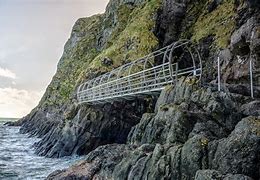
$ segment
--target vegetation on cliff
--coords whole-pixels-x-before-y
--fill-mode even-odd
[[[248,62],[259,58],[260,41],[259,26],[259,10],[255,1],[247,0],[197,0],[193,1],[157,0],[111,0],[104,14],[78,20],[73,28],[72,34],[64,49],[64,53],[59,63],[57,72],[47,90],[38,107],[22,120],[21,132],[35,134],[43,139],[36,144],[36,152],[41,155],[52,157],[60,157],[75,154],[88,154],[85,161],[71,169],[57,172],[51,175],[50,179],[75,177],[91,179],[113,178],[120,179],[190,179],[202,180],[212,176],[218,179],[248,179],[252,178],[259,179],[260,175],[257,170],[260,166],[259,153],[259,129],[260,101],[251,99],[248,84],[242,84],[248,76]],[[195,79],[183,78],[174,86],[166,87],[160,96],[130,101],[116,102],[99,105],[80,105],[75,102],[75,90],[80,83],[149,53],[160,46],[165,45],[180,38],[188,38],[196,42],[203,61],[203,80],[200,84]],[[221,56],[221,65],[224,81],[234,83],[226,86],[226,91],[220,93],[216,91],[215,83],[215,59]],[[255,96],[260,98],[260,91],[256,87]],[[259,64],[256,60],[255,68],[259,70]],[[109,63],[104,63],[105,59],[109,59]]]
[[[209,8],[210,3],[213,1],[205,0],[204,1],[196,2],[191,5],[190,6],[188,12],[192,15],[196,14],[198,18],[192,28],[192,39],[197,42],[200,40],[209,36],[214,36],[215,45],[219,48],[225,48],[229,45],[230,41],[230,38],[232,33],[235,28],[235,23],[236,7],[235,0],[223,0],[214,10],[210,9]]]
[[[98,74],[106,72],[127,62],[141,57],[149,53],[157,47],[158,43],[157,37],[153,33],[157,12],[161,5],[161,0],[149,0],[137,5],[133,5],[123,1],[118,1],[116,9],[113,9],[113,14],[108,14],[112,11],[108,11],[107,14],[94,16],[80,19],[74,25],[71,36],[65,46],[63,55],[58,65],[57,73],[55,75],[39,105],[41,106],[55,109],[60,107],[71,99],[73,99],[73,95],[78,84],[79,83]],[[108,66],[101,63],[104,58],[110,58],[113,62],[113,66]],[[103,38],[105,42],[100,43]]]

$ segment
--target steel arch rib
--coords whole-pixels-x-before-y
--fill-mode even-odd
[[[180,40],[165,47],[151,53],[143,57],[114,69],[111,71],[90,80],[86,82],[81,84],[77,89],[77,96],[79,103],[86,103],[99,104],[116,101],[122,99],[122,98],[128,100],[134,97],[142,97],[148,94],[155,94],[152,92],[157,92],[162,90],[165,85],[173,83],[175,78],[176,82],[179,75],[180,76],[189,76],[193,72],[193,76],[199,76],[199,79],[201,79],[202,73],[202,64],[201,57],[198,50],[193,45],[190,40]],[[181,60],[178,53],[177,55],[179,59],[176,59],[177,62],[173,62],[174,51],[180,47],[182,48],[182,54],[188,52],[189,56],[188,56],[192,63],[192,67],[183,67],[179,69],[178,66],[179,61]],[[158,58],[162,59],[162,64],[156,64],[156,60],[160,60]],[[137,72],[133,72],[133,68],[136,66],[137,68]],[[153,62],[150,61],[154,58]],[[139,68],[140,65],[141,71]]]

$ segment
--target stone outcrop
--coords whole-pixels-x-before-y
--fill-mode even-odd
[[[196,79],[182,78],[175,86],[166,88],[161,94],[157,103],[157,112],[144,114],[139,123],[131,131],[128,136],[128,140],[122,151],[120,151],[121,145],[110,145],[102,146],[96,149],[89,154],[83,164],[87,162],[87,169],[85,173],[89,172],[97,166],[96,161],[102,160],[101,166],[105,165],[108,160],[112,165],[108,173],[107,168],[102,168],[93,173],[91,178],[105,179],[108,177],[114,179],[199,179],[258,179],[260,176],[259,172],[260,164],[260,145],[260,117],[256,116],[248,116],[244,118],[244,114],[240,112],[240,105],[241,101],[235,98],[236,94],[215,91],[210,88],[201,88]],[[54,174],[48,178],[52,179],[58,179],[71,172],[71,168]],[[104,149],[110,149],[114,147],[118,159],[112,161],[113,155],[106,157],[107,153]],[[78,169],[82,169],[82,163],[72,167]],[[245,103],[246,106],[255,102]],[[89,157],[92,157],[89,162]]]
[[[124,143],[131,128],[133,126],[138,123],[143,113],[147,111],[148,106],[144,101],[140,100],[141,101],[136,100],[135,102],[129,103],[116,103],[112,105],[106,105],[103,107],[98,107],[94,108],[90,107],[79,107],[73,110],[80,109],[71,120],[66,120],[61,123],[56,127],[48,131],[44,136],[41,141],[36,144],[37,149],[36,152],[37,154],[42,155],[49,157],[57,157],[68,156],[74,154],[78,154],[80,155],[89,153],[92,150],[101,145],[112,143]],[[118,111],[120,107],[124,107],[124,110]]]

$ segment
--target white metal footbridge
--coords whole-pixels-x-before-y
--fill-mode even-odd
[[[202,67],[200,55],[198,51],[189,40],[180,40],[137,60],[131,62],[123,65],[107,73],[81,84],[78,88],[77,93],[78,103],[84,103],[97,104],[116,101],[124,99],[130,100],[139,96],[151,95],[160,92],[167,85],[175,83],[180,76],[197,76],[201,79]]]

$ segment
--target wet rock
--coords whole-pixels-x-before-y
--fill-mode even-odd
[[[58,180],[79,179],[111,179],[111,176],[113,171],[115,167],[120,161],[128,152],[131,148],[125,145],[121,145],[113,144],[114,145],[110,145],[102,146],[89,153],[84,161],[80,162],[77,164],[65,170],[60,170],[55,172],[51,174],[46,178],[49,180]]]
[[[209,177],[213,179],[221,177],[221,179],[243,178],[247,175],[254,178],[258,178],[257,170],[259,162],[257,154],[259,153],[259,138],[257,134],[259,128],[257,124],[258,120],[251,117],[240,121],[242,117],[238,111],[237,97],[233,99],[233,94],[212,91],[211,88],[200,88],[195,80],[188,78],[183,78],[173,87],[166,88],[160,97],[155,113],[145,113],[140,121],[131,131],[128,136],[127,145],[102,146],[91,152],[86,160],[74,170],[68,170],[59,172],[57,177],[61,176],[67,177],[74,176],[73,172],[76,172],[76,177],[80,177],[80,170],[85,166],[84,176],[93,178],[101,178],[108,177],[114,179],[177,179],[205,179]],[[118,159],[111,159],[107,149],[114,150]],[[213,169],[207,172],[199,172],[200,169]],[[102,166],[105,164],[113,164],[106,166]],[[122,150],[122,146],[127,148]],[[101,158],[102,162],[97,159]]]
[[[4,125],[11,126],[22,126],[22,125],[24,122],[24,118],[22,118],[17,121],[12,121],[4,123]]]
[[[36,144],[36,154],[43,155],[49,157],[59,157],[68,156],[74,154],[87,154],[98,146],[110,143],[122,143],[126,142],[127,137],[131,127],[138,123],[141,118],[141,114],[143,114],[147,110],[145,106],[145,101],[142,100],[138,101],[126,103],[115,103],[112,105],[106,104],[108,105],[93,108],[84,106],[78,107],[72,107],[68,109],[67,117],[73,117],[72,119],[68,119],[59,124],[52,129],[45,133],[43,139]],[[122,109],[120,113],[118,113],[118,109]],[[124,109],[120,108],[124,106]],[[79,109],[76,112],[75,109]]]
[[[54,113],[52,114],[44,111],[38,110],[36,111],[34,111],[30,114],[24,118],[23,123],[20,129],[20,132],[24,134],[26,133],[30,133],[32,137],[33,136],[36,136],[41,138],[51,131],[53,131],[59,124],[62,120],[59,115]]]

